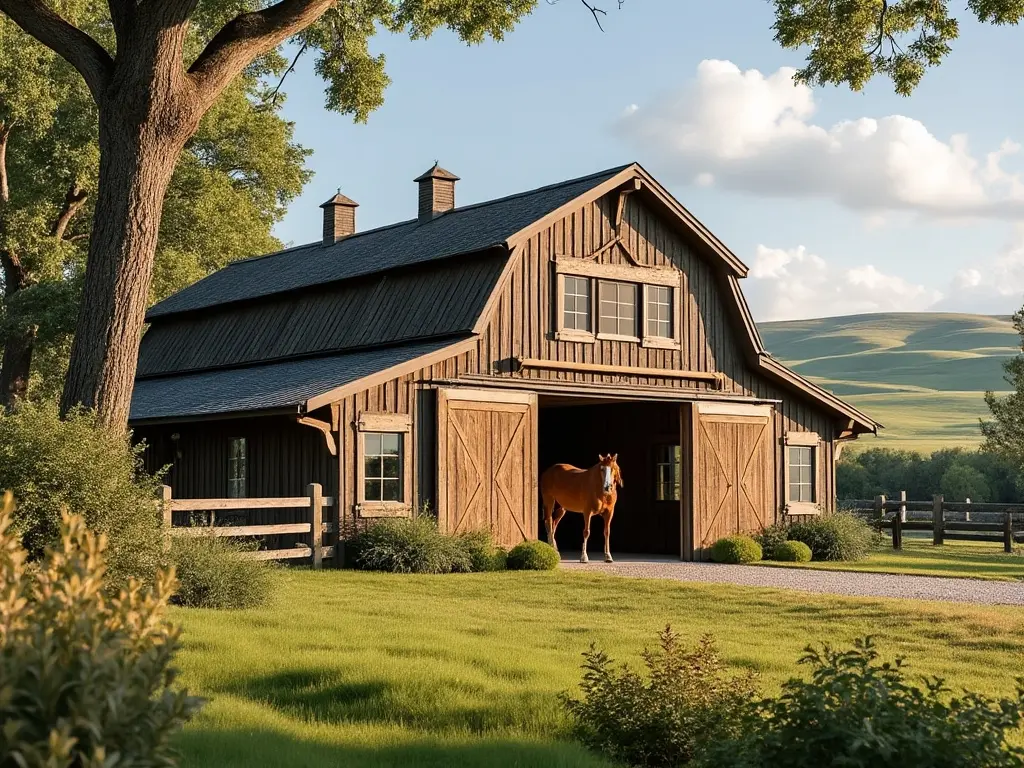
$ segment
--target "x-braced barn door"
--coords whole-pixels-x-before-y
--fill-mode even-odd
[[[440,389],[438,393],[438,516],[441,530],[452,533],[483,529],[491,531],[499,544],[506,546],[537,538],[537,460],[536,455],[537,411],[536,395],[529,393],[452,389]]]
[[[695,407],[695,453],[693,531],[694,559],[707,560],[708,549],[717,539],[731,534],[755,532],[775,521],[775,449],[773,435],[773,412],[770,406],[707,403]]]

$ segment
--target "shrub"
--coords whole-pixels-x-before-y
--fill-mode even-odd
[[[244,553],[255,549],[255,545],[239,543],[205,533],[198,536],[176,536],[171,540],[170,558],[176,569],[179,585],[177,592],[171,601],[184,606],[210,608],[248,608],[264,604],[271,590],[271,567],[267,562],[243,557]]]
[[[438,530],[436,521],[426,516],[381,520],[355,535],[349,543],[354,564],[358,569],[399,573],[433,573],[469,572],[473,570],[473,562],[468,548],[456,537],[443,535]]]
[[[508,553],[495,545],[491,534],[487,531],[472,531],[458,535],[458,540],[469,556],[472,572],[482,572],[501,571],[506,569]]]
[[[756,562],[762,559],[762,548],[753,538],[743,535],[734,535],[719,539],[712,546],[710,550],[711,559],[717,563],[728,563],[732,564]]]
[[[809,562],[812,558],[812,553],[810,547],[803,542],[790,540],[782,543],[776,546],[774,552],[773,560],[783,562]]]
[[[995,700],[972,692],[952,697],[939,679],[925,680],[923,688],[908,682],[901,658],[891,663],[881,663],[870,637],[848,650],[808,648],[801,663],[811,666],[811,680],[794,679],[784,684],[781,696],[746,707],[747,731],[710,749],[702,764],[709,766],[726,765],[750,768],[814,768],[839,765],[890,768],[1000,768],[1024,765],[1024,750],[1007,742],[1007,734],[1019,728],[1024,718],[1024,680],[1019,681],[1016,698]]]
[[[509,570],[553,570],[560,564],[560,557],[557,551],[551,546],[545,542],[534,540],[521,542],[510,550],[507,557],[507,566]]]
[[[91,412],[74,412],[62,421],[54,404],[23,403],[11,413],[0,412],[0,491],[10,490],[18,500],[13,526],[32,560],[42,558],[46,546],[59,544],[62,507],[80,513],[91,530],[108,536],[107,556],[108,576],[105,582],[114,592],[133,578],[151,584],[162,559],[160,516],[155,501],[158,481],[142,472],[139,447],[132,448],[128,438],[102,429]]]
[[[160,571],[152,588],[142,588],[135,582],[112,598],[103,588],[105,537],[88,533],[83,517],[63,516],[58,544],[46,554],[37,567],[26,568],[27,555],[12,527],[12,503],[9,493],[0,509],[0,717],[0,766],[140,766],[175,765],[170,740],[201,706],[200,700],[172,687],[177,673],[170,665],[178,647],[178,633],[164,618],[167,602],[174,589],[174,572]]]
[[[627,667],[613,668],[613,660],[593,646],[584,654],[582,698],[578,700],[563,694],[562,700],[571,718],[575,735],[589,748],[630,766],[685,766],[715,741],[739,737],[744,708],[757,693],[752,673],[742,677],[726,677],[711,637],[705,637],[692,650],[679,643],[678,637],[668,626],[660,635],[660,650],[642,653],[648,673],[647,680]]]
[[[790,526],[789,536],[791,540],[800,541],[810,546],[813,560],[848,561],[863,559],[870,551],[874,537],[873,531],[865,521],[848,513],[838,512],[833,514],[818,516]]]
[[[763,529],[755,538],[761,547],[764,560],[776,560],[775,553],[776,548],[788,540],[789,525],[785,522],[778,522]]]

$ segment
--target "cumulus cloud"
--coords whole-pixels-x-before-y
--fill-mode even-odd
[[[968,312],[986,314],[1008,314],[1019,309],[1024,302],[1024,226],[1019,226],[1014,229],[1012,236],[995,257],[957,271],[952,280],[950,289],[945,298],[935,306],[935,310]]]
[[[759,245],[744,288],[755,318],[759,321],[787,320],[888,311],[921,311],[931,308],[942,299],[942,293],[882,272],[871,264],[848,269],[835,268],[818,255],[810,253],[802,246],[792,249],[780,249]]]
[[[742,71],[730,61],[706,60],[700,63],[695,77],[683,89],[649,105],[631,105],[618,124],[618,131],[657,160],[660,175],[681,183],[716,186],[766,196],[825,198],[867,215],[895,209],[946,217],[1024,218],[1024,181],[1004,166],[1022,149],[1010,140],[982,157],[971,152],[965,135],[955,135],[946,142],[936,137],[919,121],[900,115],[844,121],[827,127],[814,123],[814,91],[793,81],[794,69],[783,68],[767,76],[756,70]]]

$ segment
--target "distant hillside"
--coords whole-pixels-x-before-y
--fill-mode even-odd
[[[912,449],[927,453],[944,446],[975,446],[981,441],[977,420],[988,412],[982,397],[985,390],[1005,390],[1001,362],[1020,351],[1020,341],[1009,317],[935,313],[889,313],[760,324],[759,328],[766,347],[772,354],[798,372],[843,397],[886,426],[877,442],[870,438],[861,440],[863,448],[873,444]]]

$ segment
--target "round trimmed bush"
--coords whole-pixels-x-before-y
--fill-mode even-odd
[[[717,563],[738,564],[754,562],[762,560],[762,547],[752,538],[745,535],[734,535],[720,539],[713,544],[710,551],[712,560]]]
[[[560,557],[556,550],[547,543],[540,541],[524,541],[512,548],[507,557],[507,569],[512,570],[554,570],[560,562]]]
[[[810,546],[813,561],[851,561],[863,559],[870,551],[874,538],[874,533],[867,522],[848,513],[839,512],[832,514],[817,516],[790,526],[789,535],[790,540],[800,541]]]
[[[798,541],[788,540],[774,547],[772,560],[783,562],[809,562],[812,558],[812,553],[810,547],[804,543]]]

